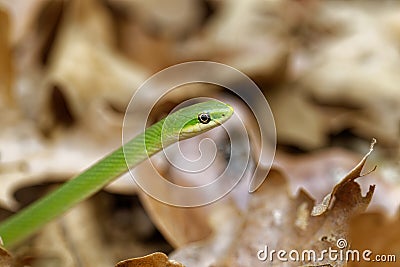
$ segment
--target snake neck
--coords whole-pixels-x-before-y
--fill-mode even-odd
[[[177,138],[174,138],[172,133],[166,129],[163,129],[164,121],[163,119],[155,124],[148,128],[141,134],[137,136],[123,146],[124,152],[128,166],[133,166],[148,158],[159,151],[175,142]]]

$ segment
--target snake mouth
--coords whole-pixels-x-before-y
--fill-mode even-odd
[[[228,108],[227,112],[221,114],[221,118],[219,119],[214,119],[214,120],[217,125],[221,125],[229,118],[233,115],[234,111],[233,107],[227,104],[226,105]]]
[[[219,119],[215,119],[214,122],[216,127],[217,126],[222,125],[225,121],[226,120],[223,121]]]

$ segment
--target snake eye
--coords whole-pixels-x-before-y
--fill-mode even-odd
[[[200,122],[204,124],[208,124],[211,120],[211,118],[209,114],[207,113],[200,113],[198,116],[199,123]]]

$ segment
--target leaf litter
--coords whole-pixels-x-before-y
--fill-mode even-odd
[[[168,241],[177,249],[174,256],[187,247],[185,261],[196,267],[204,261],[209,264],[257,266],[255,251],[267,242],[273,248],[292,246],[297,249],[333,246],[342,233],[351,246],[363,248],[367,245],[377,253],[394,253],[398,250],[397,215],[391,218],[387,215],[396,214],[399,204],[399,106],[398,74],[400,58],[396,50],[400,34],[399,5],[394,0],[381,3],[353,1],[235,1],[226,2],[210,1],[192,3],[176,0],[166,6],[155,1],[134,2],[112,1],[74,1],[57,3],[49,1],[0,1],[0,106],[2,127],[0,133],[0,204],[8,210],[17,210],[19,205],[14,196],[19,189],[49,181],[62,181],[74,175],[120,144],[122,114],[130,95],[150,74],[167,66],[189,60],[212,60],[229,64],[243,71],[258,83],[269,101],[276,119],[279,145],[277,161],[267,183],[272,189],[263,188],[253,196],[248,196],[239,190],[219,203],[202,209],[172,211],[159,204],[152,206],[143,200],[145,210]],[[61,255],[54,251],[52,255],[64,259],[78,255],[62,241],[61,229],[87,236],[102,255],[97,265],[109,266],[116,259],[105,252],[112,245],[103,240],[100,229],[84,234],[74,220],[67,219],[42,231],[49,234],[37,239],[37,249],[31,256],[48,256],[45,243],[60,242]],[[347,170],[357,157],[357,153],[329,148],[342,133],[354,135],[344,143],[347,148],[358,151],[372,135],[378,138],[383,151],[389,152],[383,157],[374,157],[379,169],[356,183],[357,173],[337,183],[343,170]],[[135,189],[128,175],[126,180],[110,189],[119,193],[134,193]],[[79,238],[73,238],[82,258],[89,259],[96,253],[85,248]],[[319,206],[319,216],[310,216],[315,198],[319,200],[336,184],[334,189]],[[362,212],[369,202],[374,212],[359,215],[349,223],[347,216]],[[188,89],[179,94],[179,99],[196,96],[204,91],[201,87],[196,93]],[[180,102],[172,95],[161,104],[173,105]],[[294,147],[306,153],[298,155],[284,151],[288,147]],[[299,238],[292,241],[283,233],[287,223],[291,225],[287,232]],[[79,217],[91,212],[89,207],[72,214]],[[358,182],[370,193],[361,198]],[[70,115],[72,123],[68,124],[61,115]],[[374,199],[370,200],[373,190],[369,183],[376,184]],[[148,253],[138,249],[130,253],[135,255]],[[262,202],[264,198],[273,205],[266,207]],[[71,261],[56,261],[59,267]],[[263,191],[276,197],[267,198]],[[352,262],[349,266],[365,266]],[[96,222],[96,215],[87,219]],[[271,227],[264,231],[264,222]],[[249,119],[249,128],[255,127]],[[304,233],[310,231],[309,240]]]
[[[319,205],[302,189],[296,196],[291,197],[287,181],[283,172],[275,169],[270,172],[262,187],[250,196],[248,209],[241,216],[233,212],[220,221],[212,237],[207,240],[181,247],[171,254],[171,258],[183,263],[187,266],[264,266],[266,261],[270,264],[278,266],[297,266],[302,265],[307,266],[347,266],[344,260],[333,261],[327,257],[319,260],[315,258],[309,260],[300,258],[291,262],[279,262],[277,258],[271,258],[270,252],[282,250],[287,252],[295,250],[301,254],[304,251],[314,250],[319,259],[323,250],[338,249],[338,240],[345,240],[349,243],[349,226],[351,218],[365,211],[372,197],[375,188],[372,184],[364,197],[359,186],[354,180],[361,177],[361,171],[368,157],[372,151],[372,144],[371,149],[354,169],[328,194],[335,199],[326,201],[332,205]],[[231,241],[226,243],[223,252],[213,249],[219,239],[219,235],[223,236]],[[261,258],[265,257],[265,262],[259,259],[258,254],[261,249],[266,252],[261,254]],[[241,227],[228,226],[234,222]],[[318,208],[318,213],[311,213]],[[233,229],[229,234],[226,229]]]

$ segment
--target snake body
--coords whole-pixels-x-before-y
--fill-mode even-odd
[[[213,100],[192,105],[181,109],[169,115],[165,118],[153,125],[121,147],[102,159],[80,174],[60,187],[4,221],[0,225],[0,236],[4,243],[5,247],[11,247],[39,230],[43,225],[62,214],[76,204],[91,196],[112,181],[135,166],[164,148],[180,140],[186,139],[195,136],[211,129],[221,124],[231,117],[233,113],[233,109],[228,104]]]

